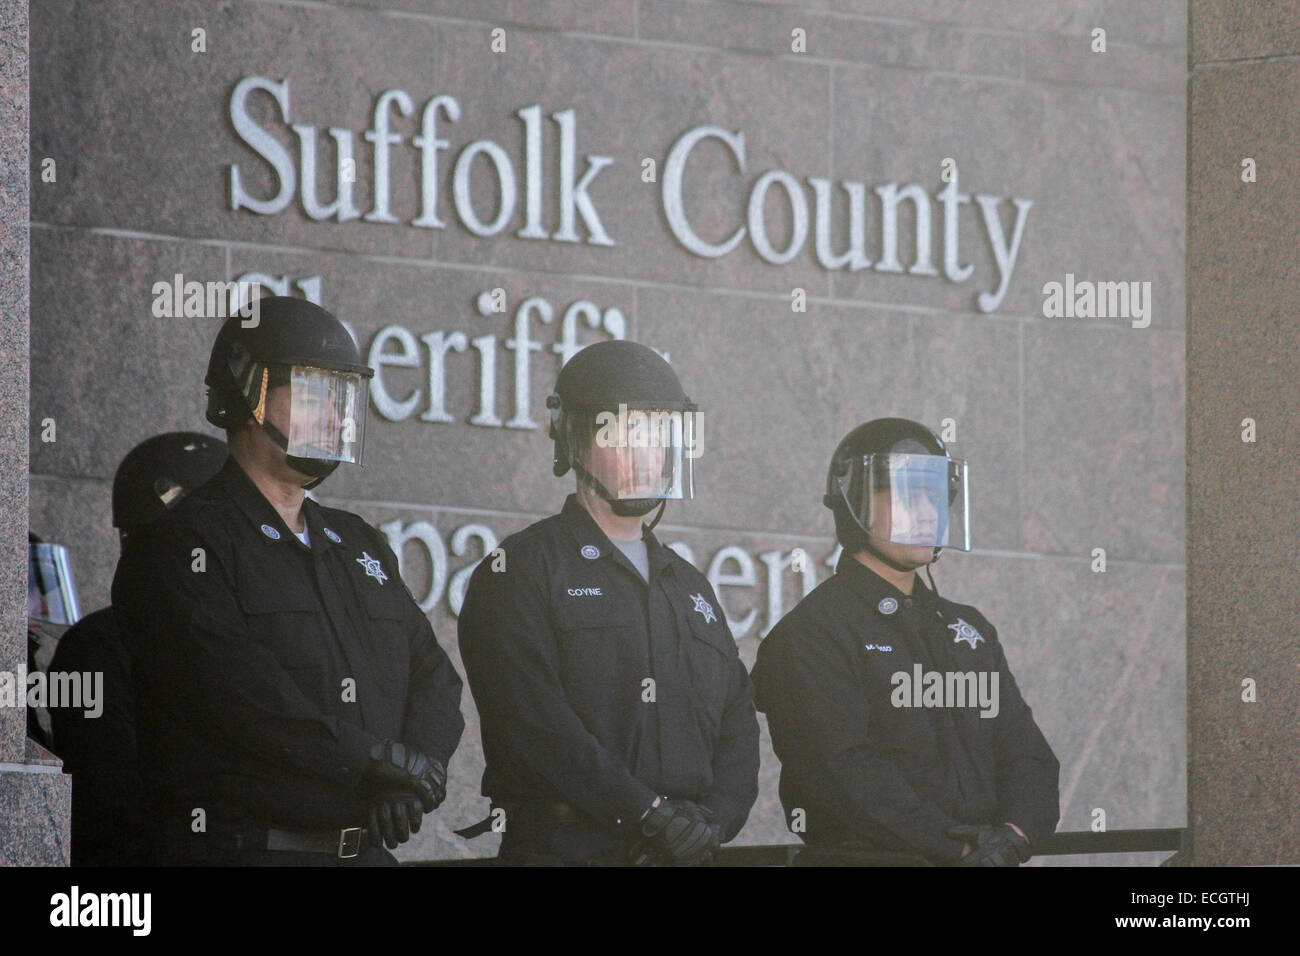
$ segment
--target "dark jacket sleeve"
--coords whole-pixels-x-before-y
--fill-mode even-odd
[[[72,781],[72,865],[134,865],[139,833],[150,823],[144,810],[144,786],[140,775],[134,718],[133,686],[126,652],[111,607],[88,615],[64,634],[50,664],[50,673],[75,673],[102,675],[98,714],[81,707],[50,707],[55,749]]]
[[[438,760],[446,767],[457,747],[464,729],[464,720],[460,707],[463,684],[451,661],[439,644],[429,621],[407,589],[405,596],[406,623],[411,642],[410,673],[403,727],[403,742]],[[372,537],[386,567],[398,569],[398,561],[387,542],[379,532],[372,532]]]
[[[727,699],[713,761],[713,785],[702,802],[714,812],[723,843],[733,839],[743,826],[757,798],[759,762],[759,730],[753,699],[753,687],[747,671],[737,655],[731,670]]]
[[[529,571],[527,557],[507,550],[505,570],[493,571],[489,561],[481,563],[471,579],[459,620],[459,642],[467,677],[485,728],[520,761],[562,794],[567,801],[600,820],[636,819],[654,800],[656,792],[634,777],[620,759],[609,753],[587,729],[565,698],[559,672],[556,639],[546,598],[536,579],[540,570]]]
[[[98,611],[84,618],[64,634],[50,663],[49,673],[77,673],[102,675],[100,713],[94,715],[81,706],[49,707],[56,753],[63,760],[65,772],[102,781],[102,793],[93,794],[107,806],[115,802],[122,805],[138,804],[143,787],[138,768],[130,671],[122,638],[114,624],[113,612],[110,608]]]
[[[919,851],[941,860],[960,859],[964,844],[944,834],[959,822],[916,792],[891,758],[881,752],[872,736],[870,709],[860,680],[857,660],[832,631],[814,622],[799,621],[797,634],[787,629],[777,643],[769,636],[762,647],[756,672],[761,705],[768,716],[774,746],[783,761],[796,761],[807,779],[803,789],[821,791],[824,806],[833,806],[851,830],[856,821],[874,822]],[[870,831],[863,831],[863,839],[870,839]]]
[[[376,738],[360,728],[323,713],[307,699],[273,654],[250,635],[236,597],[230,569],[222,564],[222,549],[190,527],[166,520],[124,551],[112,587],[113,605],[127,643],[139,697],[153,696],[150,706],[162,705],[172,716],[231,745],[290,764],[303,771],[346,784],[360,780]],[[204,548],[205,570],[194,570],[193,550]]]
[[[1009,669],[1002,646],[997,643],[1000,706],[997,721],[997,785],[1000,822],[1015,823],[1034,844],[1054,832],[1059,819],[1059,763],[1033,718],[1031,709],[1025,702]]]

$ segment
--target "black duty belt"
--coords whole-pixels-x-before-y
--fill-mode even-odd
[[[203,837],[186,834],[189,847],[202,851],[202,847],[210,841],[215,853],[253,851],[303,852],[324,854],[339,860],[352,860],[369,847],[378,845],[370,836],[368,829],[360,827],[323,830],[284,829],[256,823],[234,824],[227,821],[209,825]]]
[[[342,860],[355,858],[372,844],[368,828],[356,827],[325,831],[308,831],[288,830],[270,827],[265,830],[265,849],[272,851],[288,851],[326,853]]]

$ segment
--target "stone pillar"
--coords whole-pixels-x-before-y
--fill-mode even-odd
[[[1297,469],[1300,464],[1300,389],[1297,384],[1300,337],[1296,278],[1300,265],[1300,10],[1294,4],[1191,0],[1188,104],[1187,397],[1188,798],[1192,864],[1300,864],[1300,589],[1296,580],[1296,550],[1300,539]]]
[[[0,590],[0,670],[13,674],[16,687],[26,682],[26,535],[28,519],[29,301],[29,108],[28,0],[0,0],[0,410]],[[67,865],[69,854],[70,779],[61,773],[59,761],[27,739],[25,709],[0,706],[0,865]]]

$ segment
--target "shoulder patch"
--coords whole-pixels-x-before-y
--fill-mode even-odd
[[[959,617],[956,622],[947,626],[955,633],[954,643],[967,642],[973,650],[978,643],[985,641],[983,637],[971,624]]]

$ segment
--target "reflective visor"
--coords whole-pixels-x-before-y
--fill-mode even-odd
[[[299,365],[287,366],[248,361],[240,365],[232,362],[231,370],[255,421],[279,434],[278,439],[288,456],[319,460],[361,464],[364,445],[365,413],[368,407],[368,378],[361,374]]]
[[[844,478],[846,496],[862,526],[881,538],[899,545],[952,548],[969,551],[967,461],[939,456],[894,453],[864,456],[860,474],[867,479],[857,482],[858,498],[848,495],[852,474]]]
[[[594,475],[616,499],[693,499],[693,461],[699,451],[698,413],[676,409],[630,408],[622,406],[616,411],[585,412],[565,414],[566,443],[572,456],[583,452],[584,467]]]
[[[29,570],[28,617],[61,625],[70,625],[76,623],[80,615],[75,585],[73,579],[67,550],[61,544],[33,543],[29,545]]]
[[[290,372],[291,401],[287,434],[288,442],[286,452],[289,456],[361,464],[368,393],[368,380],[359,374],[294,365]]]

